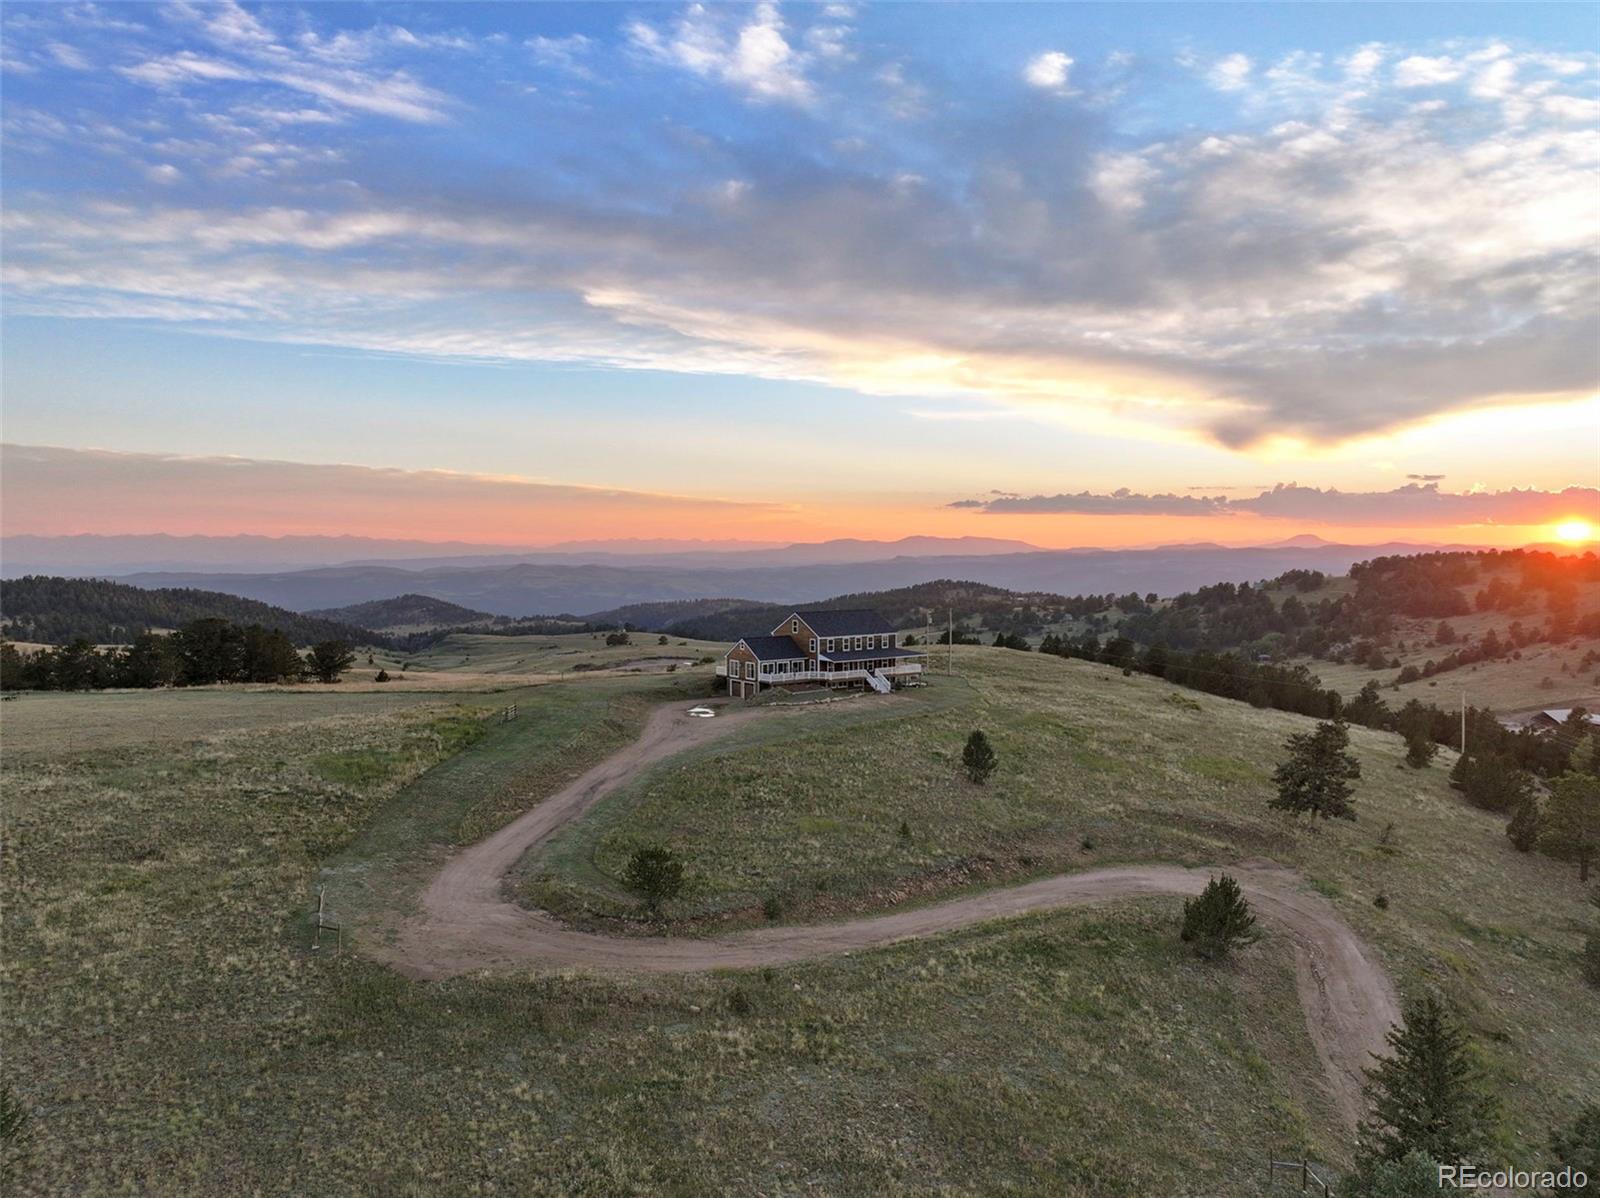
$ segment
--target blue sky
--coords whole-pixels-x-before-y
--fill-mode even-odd
[[[1427,472],[1449,489],[1593,486],[1595,478],[1597,135],[1600,101],[1593,9],[1582,5],[141,5],[15,5],[4,8],[7,442],[176,457],[212,455],[474,474],[785,505],[821,529],[857,530],[936,511],[940,527],[1018,535],[994,515],[941,506],[974,494],[1095,495],[1095,504],[1040,506],[1056,523],[1026,534],[1065,543],[1111,537],[1098,497],[1300,485],[1381,494]],[[1439,523],[1398,505],[1395,528]]]

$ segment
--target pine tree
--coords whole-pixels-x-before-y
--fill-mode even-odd
[[[1412,1151],[1421,1152],[1444,1164],[1468,1159],[1487,1148],[1498,1110],[1482,1082],[1467,1036],[1434,993],[1407,1006],[1404,1025],[1391,1029],[1386,1039],[1392,1053],[1367,1071],[1366,1093],[1371,1111],[1363,1127],[1364,1137],[1379,1160],[1399,1161]]]
[[[1582,1189],[1560,1191],[1562,1198],[1600,1198],[1600,1102],[1590,1101],[1580,1111],[1570,1124],[1554,1133],[1551,1138],[1551,1148],[1554,1161],[1586,1175],[1587,1183]]]
[[[1354,790],[1351,782],[1360,777],[1360,764],[1346,751],[1349,741],[1347,728],[1341,720],[1320,723],[1313,732],[1292,735],[1286,745],[1291,757],[1277,767],[1274,778],[1279,794],[1268,806],[1298,815],[1309,811],[1314,823],[1317,817],[1355,820],[1356,816],[1349,800]]]
[[[1219,878],[1212,878],[1197,899],[1185,900],[1180,938],[1191,945],[1198,955],[1209,960],[1222,959],[1235,947],[1241,947],[1256,940],[1260,934],[1255,931],[1255,918],[1235,879],[1225,873]]]
[[[624,872],[624,881],[643,898],[649,911],[653,913],[658,911],[662,902],[675,898],[681,892],[684,882],[684,868],[668,848],[657,846],[647,846],[636,850],[632,855]]]
[[[1506,828],[1506,834],[1518,852],[1529,852],[1537,846],[1541,833],[1542,820],[1537,800],[1530,795],[1520,802]]]
[[[355,661],[355,654],[346,642],[337,640],[322,641],[313,646],[309,663],[310,670],[318,680],[324,683],[338,683],[340,674],[349,668]]]
[[[980,730],[974,730],[969,737],[962,754],[963,765],[970,780],[977,784],[983,784],[997,766],[997,756],[985,734]]]
[[[1437,752],[1438,747],[1429,733],[1420,726],[1414,726],[1406,735],[1406,751],[1405,758],[1407,765],[1415,769],[1428,768]]]
[[[1572,755],[1568,769],[1552,783],[1541,835],[1541,846],[1550,856],[1579,863],[1579,882],[1588,882],[1590,866],[1600,853],[1600,777],[1592,772],[1596,750],[1591,739]]]

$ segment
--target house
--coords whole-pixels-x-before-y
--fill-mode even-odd
[[[1552,733],[1562,729],[1576,709],[1568,708],[1540,710],[1527,720],[1525,725],[1528,729],[1537,733]],[[1592,728],[1600,728],[1600,714],[1585,712],[1583,718],[1586,724]]]
[[[717,667],[718,677],[725,677],[729,696],[754,699],[763,687],[822,684],[831,687],[865,687],[884,694],[922,674],[924,652],[899,644],[897,632],[880,614],[869,610],[817,610],[792,612],[768,634],[743,637],[727,653]]]

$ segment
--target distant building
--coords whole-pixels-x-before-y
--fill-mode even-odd
[[[1550,733],[1561,729],[1568,721],[1576,709],[1571,708],[1543,709],[1528,719],[1525,726],[1532,731],[1540,733]],[[1582,718],[1589,727],[1600,729],[1600,714],[1586,712]]]
[[[815,610],[791,612],[770,634],[743,637],[726,654],[716,671],[727,680],[727,693],[733,697],[754,698],[763,687],[819,684],[834,687],[864,687],[884,694],[922,673],[924,652],[898,644],[898,634],[880,614],[869,610]]]

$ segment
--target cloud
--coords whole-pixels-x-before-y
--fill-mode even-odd
[[[1410,56],[1397,63],[1394,74],[1395,82],[1399,87],[1408,88],[1439,85],[1456,81],[1464,72],[1465,67],[1448,57]]]
[[[1408,484],[1388,492],[1351,492],[1281,483],[1251,498],[1206,497],[1138,494],[1124,489],[1107,494],[1082,493],[956,501],[946,506],[979,510],[991,514],[1193,517],[1244,515],[1317,524],[1406,528],[1478,525],[1540,525],[1576,515],[1600,516],[1600,489],[1574,486],[1560,491],[1527,490],[1477,491],[1455,494],[1442,492],[1434,482]]]
[[[483,530],[483,536],[537,542],[613,534],[625,526],[639,536],[680,532],[688,522],[716,519],[721,526],[747,519],[753,524],[776,509],[771,506],[435,470],[415,471],[348,465],[5,445],[0,447],[5,507],[3,534],[69,535],[162,532],[177,535],[224,533],[393,535],[425,539],[457,538],[465,527]]]
[[[1435,482],[1442,481],[1446,476],[1443,474],[1430,474],[1410,473],[1405,476],[1408,480],[1422,482]]]
[[[1213,87],[1220,91],[1228,92],[1241,90],[1248,83],[1253,64],[1249,57],[1241,53],[1235,53],[1222,58],[1211,67],[1206,76]]]
[[[1060,93],[1067,89],[1070,70],[1075,60],[1061,51],[1046,51],[1036,56],[1026,64],[1023,74],[1026,82],[1033,87]]]
[[[324,38],[309,30],[294,43],[276,36],[258,17],[229,0],[219,3],[175,4],[168,10],[176,21],[198,28],[213,48],[208,52],[187,48],[115,68],[123,77],[160,89],[177,90],[191,85],[225,83],[273,85],[319,98],[334,107],[416,123],[439,123],[445,119],[446,97],[402,70],[384,70],[372,61],[381,54],[397,49],[409,50],[462,44],[460,39],[444,36],[420,37],[402,28],[386,26]]]
[[[542,65],[563,71],[583,79],[591,79],[596,76],[586,60],[595,52],[595,41],[579,32],[561,37],[536,36],[525,42],[535,61]]]
[[[8,97],[7,146],[55,144],[57,154],[121,154],[130,164],[127,188],[38,199],[14,188],[5,209],[7,302],[15,313],[162,319],[211,333],[450,358],[561,362],[816,381],[872,395],[910,397],[928,419],[1045,418],[1085,431],[1212,441],[1238,450],[1285,438],[1323,445],[1480,408],[1581,399],[1597,387],[1599,142],[1579,121],[1593,88],[1562,59],[1452,45],[1463,72],[1418,105],[1383,64],[1408,61],[1403,46],[1365,47],[1338,61],[1302,52],[1231,74],[1240,86],[1210,98],[1189,129],[1139,136],[1116,107],[1014,103],[955,87],[922,62],[829,63],[804,37],[810,27],[851,17],[798,9],[794,29],[773,6],[650,11],[621,32],[636,64],[659,64],[764,103],[725,105],[701,128],[665,102],[659,119],[620,120],[603,96],[529,122],[541,140],[517,143],[513,126],[482,124],[484,107],[419,90],[421,53],[387,25],[368,36],[262,37],[252,24],[180,14],[187,41],[124,65],[180,133],[107,119],[85,127],[73,76],[43,116]],[[362,114],[394,106],[405,120],[452,113],[465,137],[408,139],[405,161],[371,150]],[[617,44],[536,37],[511,62],[591,59],[597,72]],[[938,111],[949,119],[884,122],[884,94],[908,98],[902,116]],[[554,168],[502,174],[507,155],[523,151]],[[245,178],[251,189],[227,197],[189,185]],[[1477,83],[1500,62],[1514,66],[1491,97]],[[209,112],[190,91],[213,86],[227,101]],[[183,171],[184,184],[158,188],[165,165]],[[286,20],[262,7],[256,25]],[[1135,96],[1136,113],[1163,97]]]
[[[639,18],[626,28],[633,47],[652,59],[728,85],[759,100],[809,105],[815,97],[814,88],[806,73],[814,55],[796,48],[785,37],[785,24],[776,3],[763,2],[750,9],[719,10],[692,3],[670,27],[662,27]],[[727,14],[749,12],[749,19],[734,29],[724,19]]]

